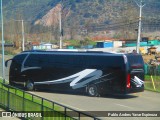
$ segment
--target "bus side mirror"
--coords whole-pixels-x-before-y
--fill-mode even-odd
[[[13,59],[9,59],[5,61],[5,67],[9,66],[8,65],[8,61],[12,60]]]

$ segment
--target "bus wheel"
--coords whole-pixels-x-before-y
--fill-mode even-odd
[[[26,83],[25,88],[30,91],[33,91],[34,89],[34,83],[31,81],[29,79]]]
[[[88,87],[88,95],[92,97],[98,96],[98,90],[96,85],[91,85],[89,86]]]

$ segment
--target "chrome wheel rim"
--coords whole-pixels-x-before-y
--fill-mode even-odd
[[[90,87],[89,90],[90,95],[94,96],[95,94],[95,88],[94,87]]]
[[[27,84],[27,89],[29,90],[33,90],[34,86],[33,83],[29,82]]]

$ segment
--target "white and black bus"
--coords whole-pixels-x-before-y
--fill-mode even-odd
[[[134,54],[132,53],[128,54],[124,54],[101,52],[91,52],[61,51],[27,51],[19,54],[15,56],[11,59],[6,61],[6,67],[9,60],[11,62],[9,76],[9,81],[10,85],[19,85],[24,88],[28,90],[41,89],[43,88],[50,89],[57,91],[72,92],[86,92],[90,96],[96,96],[101,94],[110,93],[119,93],[126,94],[136,92],[140,92],[144,91],[144,64],[142,56],[139,54]]]

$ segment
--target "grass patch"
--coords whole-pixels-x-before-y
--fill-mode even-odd
[[[8,87],[2,86],[2,83],[0,87],[0,88],[5,89],[3,90],[9,91],[9,92],[14,94],[20,97],[24,97],[24,99],[29,100],[36,103],[41,104],[42,104],[42,99],[40,97],[32,95],[32,94],[25,92],[22,90],[14,88],[9,88],[8,90]],[[53,103],[45,100],[44,101],[43,103],[44,107],[54,108],[51,106],[54,106],[50,103]],[[55,110],[59,110],[60,109],[56,107]]]
[[[160,92],[160,85],[154,85],[156,86],[155,89],[156,87],[155,91],[154,88],[152,84],[153,83],[145,83],[145,89],[147,90],[156,92]]]
[[[152,76],[152,77],[151,79],[151,76],[149,75],[145,75],[145,89],[148,90],[156,92],[160,92],[160,76]],[[153,81],[152,83],[152,79],[153,78]],[[153,84],[154,81],[154,86]],[[154,88],[155,85],[155,90]]]
[[[12,111],[21,111],[25,112],[29,111],[38,112],[46,111],[50,111],[52,112],[57,111],[57,113],[57,116],[59,117],[53,117],[56,119],[64,119],[64,114],[61,114],[64,112],[58,112],[59,111],[63,111],[64,109],[65,108],[59,105],[53,104],[53,102],[51,101],[45,100],[47,99],[42,99],[42,98],[31,94],[19,89],[11,87],[8,87],[6,83],[6,85],[2,85],[2,80],[0,80],[0,96],[1,94],[0,101],[0,107],[8,111],[7,107],[8,108],[9,106],[9,110]],[[71,119],[73,118],[68,117],[67,120]],[[45,117],[45,120],[49,118],[50,117]]]
[[[151,79],[151,75],[145,75],[145,79],[146,81],[150,81]],[[156,80],[160,81],[160,76],[158,76],[152,75],[153,79]]]

